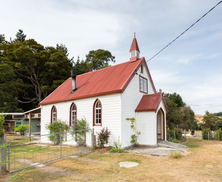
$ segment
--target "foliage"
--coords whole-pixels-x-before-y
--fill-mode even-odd
[[[54,142],[55,146],[56,145],[60,144],[60,141],[62,144],[65,140],[65,132],[69,131],[70,128],[69,127],[66,123],[65,121],[64,121],[59,120],[55,121],[51,124],[46,126],[46,127],[50,132],[51,135],[49,137],[50,141]],[[61,136],[61,141],[60,138],[60,134]]]
[[[108,130],[108,128],[102,128],[100,132],[97,132],[98,136],[98,145],[100,148],[104,148],[105,146],[103,145],[108,144],[108,140],[111,134],[111,131]]]
[[[24,30],[19,29],[17,33],[16,32],[16,37],[14,41],[12,42],[24,42],[26,38],[26,36],[23,31]]]
[[[4,132],[4,128],[5,116],[2,114],[0,114],[0,138],[3,136]]]
[[[215,139],[218,140],[222,140],[222,132],[221,128],[215,131]]]
[[[185,103],[180,95],[174,92],[173,94],[167,93],[164,94],[165,99],[166,98],[169,98],[171,100],[176,104],[177,104],[177,107],[182,107],[186,106],[186,103]]]
[[[210,113],[207,111],[206,110],[203,120],[203,124],[201,125],[201,129],[208,128],[211,130],[218,130],[216,129],[222,128],[222,118],[218,118],[220,117],[213,115],[215,114]]]
[[[12,68],[7,64],[5,64],[0,61],[0,112],[13,112],[17,111],[17,106],[18,102],[17,97],[19,93],[20,91],[21,93],[22,84],[22,80],[17,78]]]
[[[208,140],[208,133],[209,135],[209,139],[212,139],[212,133],[210,129],[208,128],[204,128],[206,129],[202,129],[202,138],[206,140]]]
[[[91,71],[97,70],[102,68],[110,66],[109,62],[115,62],[115,57],[107,50],[100,49],[96,50],[91,50],[86,56],[86,60],[81,60],[80,62],[79,56],[76,62],[74,64],[73,69],[75,69],[78,76],[78,74],[80,74],[85,73]]]
[[[167,126],[171,129],[172,129],[181,123],[182,117],[182,115],[180,113],[180,108],[178,108],[176,103],[175,103],[171,100],[169,98],[165,98],[166,104],[168,109],[168,113],[166,115],[166,120]]]
[[[136,121],[134,117],[132,118],[127,118],[125,119],[131,122],[131,128],[134,132],[136,134],[131,135],[131,139],[130,143],[135,146],[139,145],[138,144],[137,140],[138,136],[142,133],[140,132],[136,129]]]
[[[76,140],[77,144],[81,146],[82,145],[86,145],[85,140],[85,136],[87,132],[89,132],[90,129],[88,124],[85,119],[80,119],[82,120],[76,120],[72,122],[71,128],[71,132],[72,136],[76,137],[75,138],[75,142]]]
[[[166,116],[166,120],[167,126],[171,129],[175,128],[173,127],[178,127],[186,129],[191,129],[194,119],[194,113],[190,107],[186,105],[186,104],[182,99],[182,98],[179,94],[175,93],[171,94],[169,93],[165,93],[164,95],[166,103],[168,110],[168,112]]]
[[[182,157],[181,154],[181,152],[177,152],[171,151],[171,157],[177,159]]]
[[[111,153],[125,153],[126,151],[122,149],[121,148],[121,144],[118,148],[118,144],[115,140],[113,143],[115,144],[111,147],[110,152]]]
[[[91,50],[86,56],[86,60],[87,66],[89,70],[90,71],[97,70],[101,68],[107,67],[109,66],[109,62],[115,62],[115,57],[113,56],[112,55],[108,50],[99,49],[97,50]]]
[[[26,130],[28,129],[29,125],[19,125],[15,128],[14,129],[15,132],[20,132],[21,135],[24,136]]]
[[[173,128],[171,131],[168,127],[167,129],[167,139],[168,141],[172,141],[172,142],[176,143],[175,140],[181,140],[182,138],[182,132],[180,128]]]
[[[217,112],[219,113],[214,113],[215,116],[222,116],[222,112]]]
[[[192,123],[192,130],[198,130],[199,128],[198,123],[197,125],[197,120],[195,118]]]
[[[16,95],[23,108],[29,104],[29,107],[33,108],[35,104],[40,102],[49,94],[62,83],[70,76],[71,66],[69,61],[67,57],[67,52],[65,53],[62,49],[62,45],[58,46],[57,45],[58,49],[51,47],[45,47],[33,39],[25,40],[25,35],[19,30],[14,41],[9,42],[11,43],[4,42],[0,44],[0,50],[2,50],[2,53],[0,57],[0,64],[7,64],[12,70],[17,79],[22,79],[24,84],[23,85],[23,92]],[[13,87],[16,89],[16,86]]]

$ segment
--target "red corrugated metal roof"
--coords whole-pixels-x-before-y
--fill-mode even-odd
[[[163,96],[163,93],[155,93],[157,94],[144,95],[138,105],[135,111],[136,112],[153,111],[155,111],[156,112],[161,101],[162,100],[163,100],[166,111],[167,112],[168,112],[165,100]]]
[[[144,58],[141,58],[136,61],[132,62],[129,61],[124,63],[112,66],[95,71],[76,76],[76,84],[77,90],[72,93],[72,77],[69,78],[61,85],[47,97],[41,102],[40,101],[39,105],[43,105],[48,104],[59,102],[71,100],[83,98],[95,96],[108,94],[112,93],[123,92],[135,74],[136,71],[145,60]]]
[[[140,52],[138,44],[136,38],[134,37],[132,42],[131,47],[129,52],[136,50],[136,51]]]

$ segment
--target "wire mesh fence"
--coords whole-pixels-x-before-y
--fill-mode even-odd
[[[92,147],[86,146],[86,142],[79,142],[80,139],[74,136],[68,132],[63,133],[59,133],[42,135],[27,137],[23,137],[15,138],[9,141],[8,150],[8,170],[10,173],[22,170],[31,167],[35,166],[56,160],[66,157],[79,154],[79,153],[83,153],[91,150]],[[90,135],[85,135],[84,141],[91,139]]]

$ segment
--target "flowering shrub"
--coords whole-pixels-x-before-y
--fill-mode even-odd
[[[72,121],[71,129],[71,133],[78,145],[83,146],[81,145],[86,145],[86,133],[89,132],[90,129],[88,124],[85,119],[79,119],[81,120],[76,120]]]
[[[64,121],[59,120],[55,121],[51,124],[46,126],[46,127],[50,132],[51,136],[49,136],[50,141],[54,142],[55,145],[61,144],[59,143],[62,142],[66,141],[65,140],[65,132],[69,131],[70,128],[69,127],[66,123],[65,121]],[[61,141],[60,140],[60,134],[61,136]]]

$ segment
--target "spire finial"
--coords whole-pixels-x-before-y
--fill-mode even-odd
[[[134,31],[134,38],[136,38],[136,33]]]

